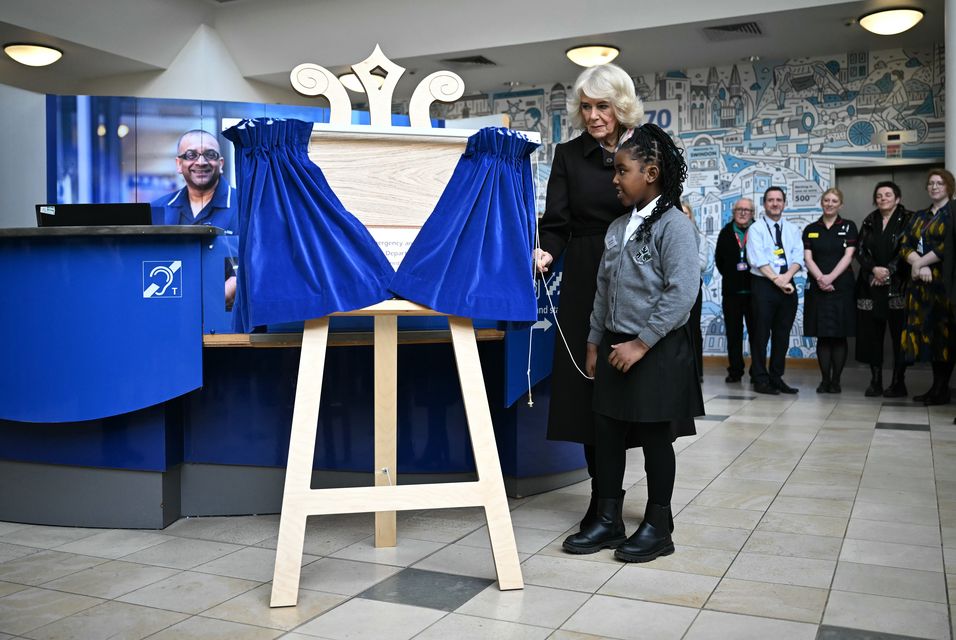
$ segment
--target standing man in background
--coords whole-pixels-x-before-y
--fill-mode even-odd
[[[754,326],[752,342],[752,369],[754,380],[754,390],[759,393],[775,395],[780,393],[795,394],[799,390],[786,384],[783,379],[791,329],[797,312],[798,297],[793,278],[804,266],[802,235],[797,227],[782,218],[786,200],[782,187],[770,186],[763,195],[764,217],[750,226],[747,236],[746,254],[752,276],[752,297]],[[770,356],[768,365],[766,354],[768,339],[770,340]]]
[[[726,345],[729,364],[725,382],[732,383],[739,382],[744,374],[743,343],[743,334],[745,321],[749,339],[751,356],[755,351],[753,345],[754,326],[751,308],[751,275],[746,256],[747,232],[754,218],[754,202],[748,198],[741,198],[733,205],[731,221],[721,229],[716,243],[715,258],[715,265],[722,277],[722,307],[725,327]],[[749,373],[753,382],[753,365]]]

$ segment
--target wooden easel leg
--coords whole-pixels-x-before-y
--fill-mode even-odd
[[[491,546],[500,590],[523,589],[523,583],[498,454],[472,321],[466,318],[448,317],[459,376],[463,399],[486,516]]]
[[[294,606],[297,600],[308,508],[305,502],[311,489],[313,462],[329,326],[328,318],[306,321],[303,336],[284,488],[271,600],[271,607]]]
[[[374,468],[375,486],[385,486],[397,483],[397,315],[387,315],[374,317]],[[375,547],[393,547],[397,545],[396,514],[393,510],[389,512],[375,512]]]

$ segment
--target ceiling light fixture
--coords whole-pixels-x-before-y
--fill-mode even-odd
[[[54,63],[62,57],[62,51],[55,48],[43,45],[23,43],[11,43],[4,45],[4,52],[11,58],[19,63],[29,66],[37,67],[46,66]]]
[[[347,73],[342,75],[338,76],[339,81],[349,90],[358,93],[365,93],[365,90],[359,78],[353,73]],[[384,84],[385,78],[374,73],[371,74],[372,82],[376,84],[376,88],[381,88]]]
[[[616,47],[609,45],[583,45],[568,49],[566,52],[567,57],[576,64],[586,67],[592,67],[608,63],[615,59],[621,51]]]
[[[858,23],[866,30],[879,35],[893,35],[901,33],[911,28],[921,21],[925,14],[921,9],[909,8],[897,8],[877,11],[861,16]]]

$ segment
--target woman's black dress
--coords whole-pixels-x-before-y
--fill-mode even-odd
[[[603,149],[587,132],[569,141],[556,146],[547,190],[546,211],[539,224],[541,248],[557,259],[564,254],[564,266],[557,317],[578,368],[584,371],[587,340],[596,285],[596,277],[604,247],[604,237],[610,222],[630,211],[618,201],[613,183],[613,154]],[[561,338],[557,334],[551,380],[551,394],[547,435],[549,439],[576,442],[591,445],[594,441],[594,420],[592,408],[592,382],[584,378],[576,369]]]
[[[804,336],[821,337],[846,337],[855,335],[855,312],[854,281],[852,269],[848,266],[833,283],[835,291],[829,292],[821,291],[814,278],[809,277],[804,303]],[[854,223],[838,217],[828,230],[822,218],[806,226],[803,233],[804,249],[811,251],[814,262],[824,274],[830,273],[844,256],[846,248],[857,246],[857,229]]]

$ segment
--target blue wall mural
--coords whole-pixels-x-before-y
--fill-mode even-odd
[[[943,89],[944,59],[942,44],[928,49],[852,52],[831,56],[748,63],[634,76],[635,88],[645,101],[646,118],[667,129],[684,148],[690,170],[684,193],[712,250],[721,227],[730,220],[732,203],[743,196],[753,199],[761,216],[761,195],[769,185],[784,186],[789,200],[784,215],[801,228],[820,216],[819,201],[823,191],[833,185],[835,169],[842,165],[881,165],[888,157],[926,161],[943,156],[944,134]],[[514,128],[539,131],[544,142],[537,159],[538,210],[542,212],[554,145],[577,135],[567,119],[565,99],[573,78],[549,88],[469,97],[442,108],[434,115],[449,119],[508,112]],[[723,320],[720,305],[720,277],[710,261],[704,276],[704,302],[702,320],[706,354],[725,354]],[[802,290],[801,303],[791,337],[791,357],[814,357],[814,341],[802,336]],[[886,132],[905,132],[903,144],[886,144]]]

